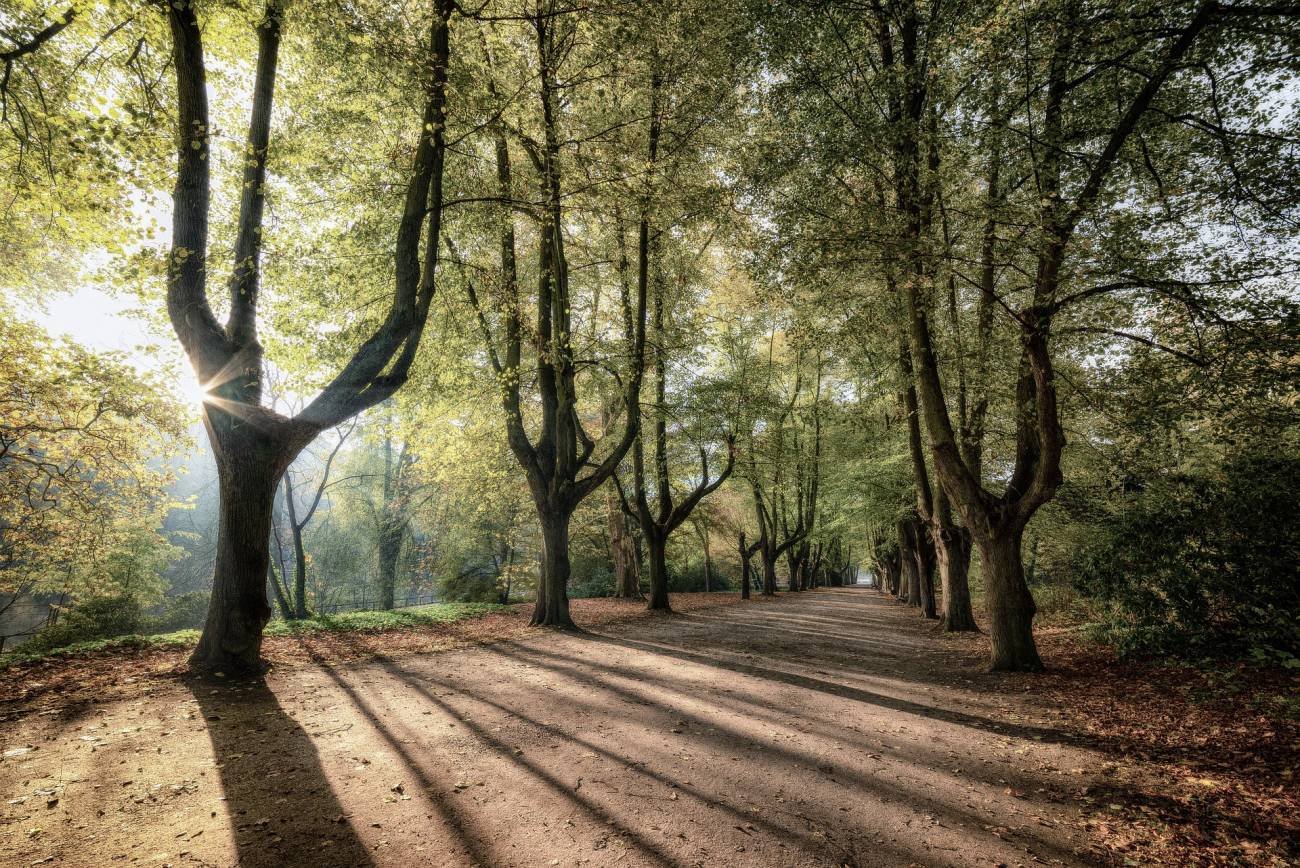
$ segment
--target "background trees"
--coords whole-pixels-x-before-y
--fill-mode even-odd
[[[1246,515],[1290,515],[1289,463],[1295,451],[1296,69],[1295,19],[1283,7],[1204,3],[867,4],[596,4],[497,1],[471,10],[431,3],[99,5],[90,10],[6,10],[3,24],[5,193],[0,280],[29,315],[58,282],[169,305],[169,318],[201,376],[216,471],[201,450],[171,496],[190,507],[159,516],[183,424],[150,350],[109,363],[4,316],[14,346],[6,442],[43,437],[49,454],[98,460],[100,425],[131,478],[66,471],[57,509],[6,513],[4,584],[19,589],[19,566],[65,537],[99,559],[120,539],[147,598],[213,591],[200,664],[253,666],[270,587],[296,616],[357,604],[386,608],[433,595],[479,600],[535,599],[537,623],[568,628],[569,593],[650,594],[658,608],[676,588],[740,582],[750,558],[765,594],[838,582],[866,566],[904,601],[951,630],[986,629],[996,668],[1036,669],[1032,626],[1042,597],[1106,623],[1131,646],[1289,650],[1285,577],[1269,570],[1294,548],[1289,524],[1250,523]],[[323,430],[360,413],[362,421],[324,473],[333,441],[302,451]],[[16,511],[32,482],[11,456],[4,483]],[[302,412],[289,419],[261,405],[269,382]],[[101,397],[107,410],[92,423],[53,423]],[[294,456],[292,502],[272,493]],[[206,281],[225,260],[227,292],[208,294]],[[287,555],[268,580],[275,524]]]

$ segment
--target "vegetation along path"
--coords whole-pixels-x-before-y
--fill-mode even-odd
[[[618,623],[582,636],[540,630],[472,648],[330,664],[280,666],[265,681],[225,683],[187,679],[166,681],[136,696],[68,710],[21,713],[3,724],[1,863],[65,865],[896,865],[1101,864],[1110,858],[1097,841],[1098,815],[1111,809],[1086,795],[1115,787],[1114,769],[1101,749],[1070,736],[1053,709],[1015,686],[1024,676],[986,675],[965,641],[931,632],[910,610],[869,590],[825,589],[804,594]],[[308,654],[323,636],[300,638]]]

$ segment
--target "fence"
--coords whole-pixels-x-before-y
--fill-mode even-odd
[[[380,608],[381,601],[378,596],[371,596],[369,591],[353,592],[350,600],[338,600],[315,606],[317,613],[330,615],[351,611],[368,611]],[[423,593],[411,593],[395,596],[393,609],[398,609],[431,604],[438,601],[433,591]]]

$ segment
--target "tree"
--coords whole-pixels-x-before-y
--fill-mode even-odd
[[[166,504],[173,468],[150,461],[157,453],[178,449],[185,440],[185,412],[170,395],[161,378],[138,371],[119,354],[93,353],[19,319],[8,310],[0,310],[0,343],[6,348],[0,359],[0,592],[8,598],[6,605],[31,592],[48,591],[88,596],[128,590],[118,580],[129,565],[149,561],[166,545],[152,530]]]
[[[319,468],[313,491],[308,493],[309,503],[304,510],[297,502],[297,491],[307,480],[295,482],[292,467],[285,470],[281,485],[281,495],[286,514],[286,523],[293,549],[294,577],[292,591],[288,586],[288,577],[282,550],[279,522],[273,521],[273,530],[281,567],[278,576],[272,565],[271,582],[283,615],[287,619],[301,620],[308,616],[307,598],[307,557],[303,533],[317,512],[325,493],[332,484],[330,477],[335,459],[355,428],[355,423],[344,429],[339,427],[334,445]]]
[[[201,638],[190,663],[195,668],[229,673],[259,671],[261,632],[271,613],[265,596],[274,490],[291,461],[317,434],[390,397],[403,383],[418,348],[434,292],[441,219],[451,5],[435,0],[430,25],[421,131],[412,162],[395,245],[395,285],[388,315],[324,389],[297,415],[287,418],[262,405],[263,351],[257,332],[260,267],[271,138],[271,115],[284,11],[278,0],[270,0],[258,28],[258,53],[229,288],[229,315],[224,325],[217,320],[207,293],[209,224],[211,205],[210,121],[202,31],[194,4],[167,4],[177,96],[176,182],[173,194],[173,229],[167,280],[167,308],[174,329],[208,395],[203,417],[217,462],[220,485],[221,519],[211,602]]]
[[[654,457],[654,506],[652,510],[645,464],[644,431],[633,446],[633,497],[630,503],[619,484],[619,492],[626,511],[637,519],[647,546],[651,590],[648,609],[670,611],[666,565],[666,546],[671,533],[689,518],[699,502],[725,482],[733,470],[735,453],[734,440],[729,436],[727,440],[728,453],[725,467],[716,478],[710,479],[707,451],[703,448],[699,449],[700,465],[699,480],[680,501],[673,498],[668,456],[666,385],[667,379],[667,354],[664,309],[664,288],[660,284],[655,293],[653,321],[656,339],[654,349],[655,393],[653,441]]]
[[[492,370],[499,379],[508,443],[524,470],[543,531],[542,573],[532,620],[534,624],[575,630],[569,611],[567,586],[570,574],[569,525],[576,506],[611,477],[635,441],[639,426],[638,406],[643,364],[650,236],[649,204],[642,204],[638,227],[638,275],[636,301],[624,305],[631,311],[632,337],[628,349],[623,398],[627,413],[621,437],[599,461],[589,465],[596,448],[578,413],[577,372],[573,351],[573,301],[565,240],[560,107],[555,80],[571,49],[576,30],[571,15],[548,3],[528,18],[536,53],[541,140],[516,136],[537,173],[543,201],[533,214],[537,222],[536,396],[541,410],[535,439],[528,436],[521,394],[522,328],[513,216],[507,214],[500,229],[501,296],[504,324],[504,352],[498,352],[486,306],[470,279],[464,284],[479,319]],[[502,201],[514,201],[511,155],[503,124],[496,124],[495,141],[498,190]],[[657,129],[652,111],[647,155],[653,164],[657,146]]]

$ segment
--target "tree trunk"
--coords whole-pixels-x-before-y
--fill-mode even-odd
[[[538,586],[536,603],[530,625],[555,627],[560,629],[577,631],[577,627],[571,619],[567,594],[567,585],[571,570],[569,551],[569,527],[571,514],[563,510],[539,508],[542,537],[542,573]]]
[[[746,536],[742,531],[739,535],[739,550],[741,569],[741,599],[744,600],[750,599],[751,563],[751,556],[747,545]]]
[[[616,493],[611,484],[606,496],[606,508],[614,575],[614,596],[618,598],[641,599],[640,578],[635,540]]]
[[[948,632],[979,632],[973,615],[968,576],[971,552],[971,541],[969,533],[963,528],[951,527],[940,531],[944,542],[936,548],[942,592],[942,606],[941,629]]]
[[[921,572],[919,566],[920,560],[914,522],[909,518],[898,522],[898,529],[901,573],[900,586],[898,592],[899,599],[907,605],[920,607],[921,603]]]
[[[671,611],[668,590],[666,563],[666,539],[660,539],[654,534],[647,534],[646,538],[650,579],[650,595],[647,609],[661,611]]]
[[[289,602],[285,596],[278,576],[275,570],[274,563],[269,560],[268,577],[268,582],[271,586],[282,618],[286,621],[293,620],[294,616],[293,610]]]
[[[712,566],[709,535],[707,528],[705,528],[702,533],[703,539],[704,564],[705,572],[705,593],[710,592],[712,580]]]
[[[777,577],[776,568],[777,556],[775,552],[769,553],[764,551],[762,556],[763,568],[763,579],[762,596],[775,596],[777,589]]]
[[[235,676],[260,673],[265,668],[260,658],[262,630],[272,614],[265,587],[270,566],[270,536],[275,490],[288,461],[277,454],[277,443],[256,432],[219,446],[215,435],[220,497],[220,516],[212,592],[202,636],[189,661],[192,669]]]
[[[916,553],[918,574],[920,581],[920,604],[924,619],[938,619],[935,589],[935,575],[936,549],[927,532],[927,526],[918,519],[914,523],[917,540]]]
[[[1017,527],[1003,527],[987,538],[977,538],[983,565],[985,583],[988,589],[987,604],[992,651],[991,671],[1041,671],[1043,667],[1032,633],[1032,621],[1037,609],[1025,580],[1021,558],[1021,529]]]
[[[799,553],[799,546],[793,546],[787,551],[786,556],[788,572],[788,590],[795,593],[801,589],[799,584],[801,576]]]
[[[378,549],[378,557],[380,596],[380,608],[385,611],[392,610],[395,606],[395,591],[397,580],[397,568],[404,532],[403,524],[393,521],[391,516],[386,515],[381,518],[380,535]]]
[[[295,524],[292,528],[295,556],[294,610],[296,619],[303,620],[307,618],[306,593],[306,559],[302,528]]]
[[[513,567],[513,561],[515,552],[513,542],[507,544],[508,551],[506,560],[505,573],[506,581],[499,597],[499,603],[502,605],[509,605],[512,587]]]

